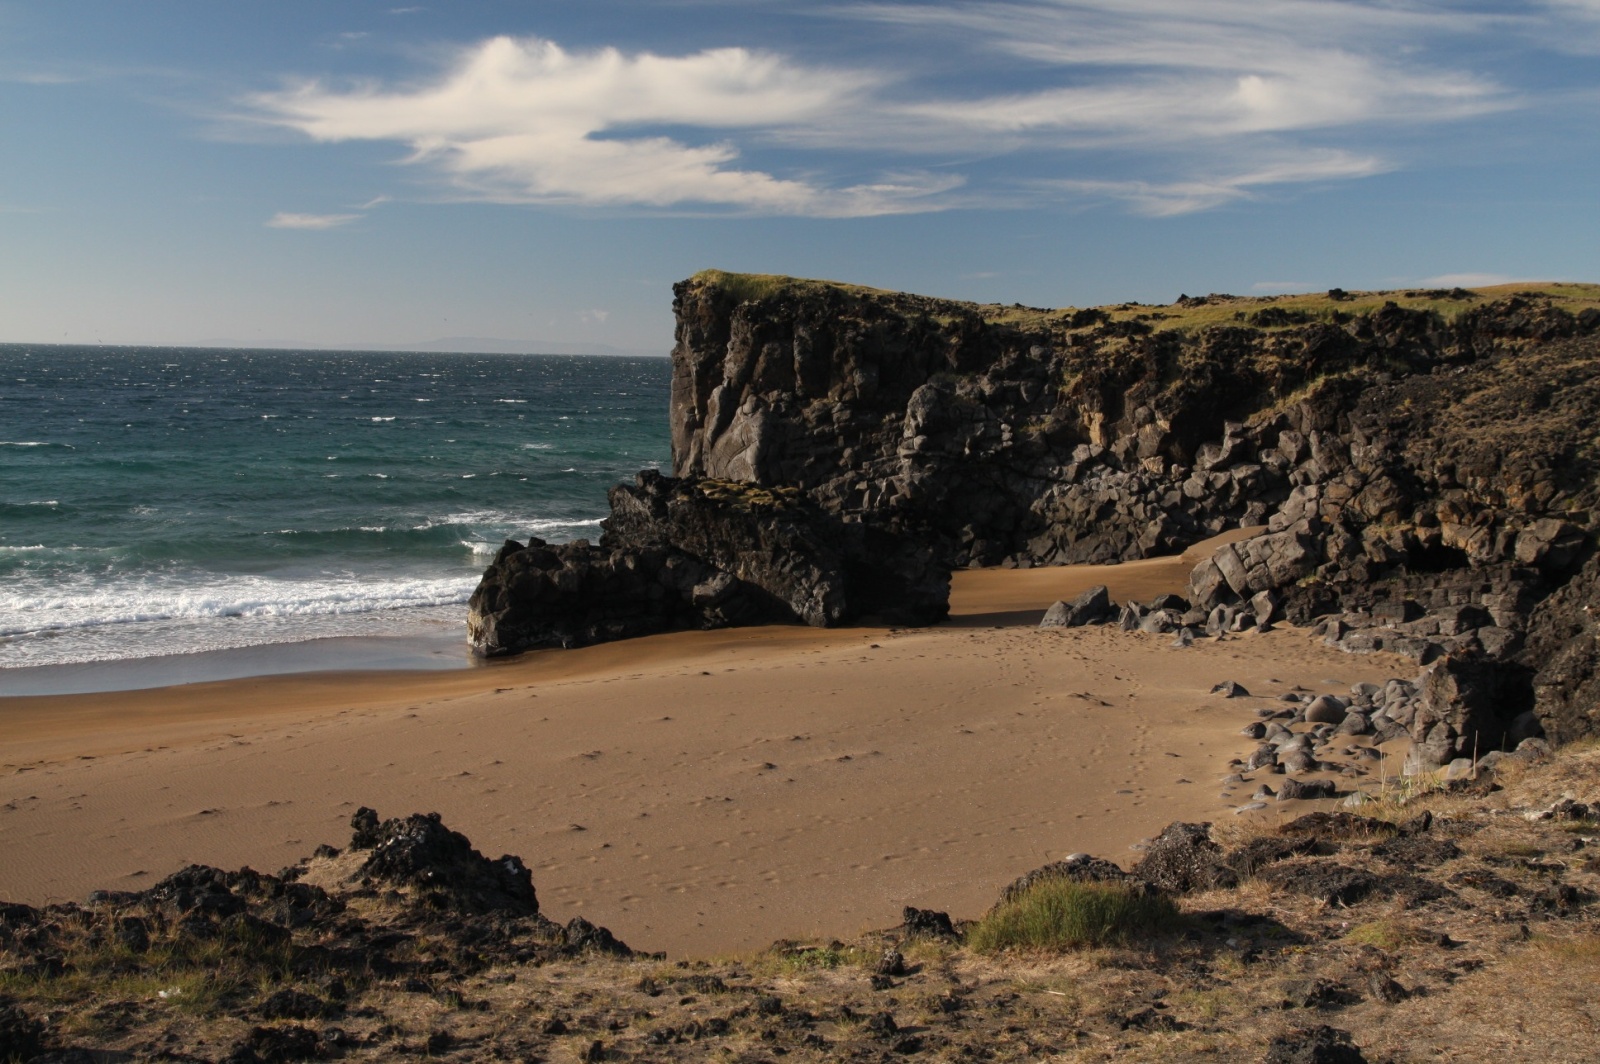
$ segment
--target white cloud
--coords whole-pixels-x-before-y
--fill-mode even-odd
[[[1081,198],[1118,200],[1137,213],[1153,217],[1170,217],[1214,208],[1233,202],[1255,198],[1263,187],[1367,177],[1388,169],[1380,159],[1324,149],[1292,158],[1283,158],[1243,172],[1200,179],[1165,182],[1064,179],[1037,183],[1043,187]]]
[[[1415,130],[1522,105],[1519,97],[1484,74],[1436,59],[1450,42],[1529,28],[1535,18],[1469,12],[1440,0],[952,0],[943,3],[877,2],[825,9],[826,18],[896,26],[897,35],[932,35],[919,46],[896,48],[874,69],[817,66],[747,48],[721,48],[674,56],[609,48],[574,52],[546,39],[498,37],[463,48],[433,77],[408,84],[303,82],[250,99],[257,118],[324,142],[391,141],[408,147],[404,161],[441,176],[456,196],[494,202],[849,217],[1036,202],[1044,194],[1114,200],[1150,216],[1181,214],[1259,197],[1269,187],[1363,178],[1400,165],[1376,154],[1377,130]],[[837,178],[829,167],[890,160],[919,162],[867,180]],[[1009,161],[983,167],[992,174],[972,188],[956,162],[975,157]],[[1589,11],[1600,0],[1541,0]],[[767,149],[810,169],[778,169]]]
[[[1378,122],[1425,123],[1478,114],[1510,105],[1506,93],[1494,82],[1469,72],[1430,68],[1418,55],[1418,45],[1448,35],[1484,29],[1492,22],[1465,13],[1321,0],[1041,0],[1029,2],[946,5],[870,4],[847,9],[856,18],[952,32],[1042,70],[1057,70],[1064,84],[1022,92],[920,102],[905,108],[912,117],[1002,136],[1051,137],[1070,143],[1142,142],[1163,145],[1206,139],[1348,127]]]
[[[323,141],[396,140],[411,146],[410,161],[429,163],[448,175],[458,189],[477,198],[509,202],[665,207],[689,204],[730,207],[756,212],[837,216],[880,214],[929,208],[928,199],[959,185],[960,178],[916,175],[841,188],[736,166],[740,152],[725,133],[824,121],[848,108],[875,80],[865,73],[802,68],[775,56],[732,47],[677,57],[605,49],[574,54],[547,40],[498,37],[463,52],[454,67],[433,83],[395,91],[368,85],[341,92],[314,81],[252,101],[270,119]],[[668,126],[718,131],[717,139],[695,144],[650,129]]]
[[[339,227],[361,218],[361,214],[317,214],[286,212],[278,212],[265,223],[267,227],[303,230],[324,230]]]

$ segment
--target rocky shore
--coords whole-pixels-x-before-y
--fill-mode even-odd
[[[507,543],[471,601],[471,642],[488,656],[666,630],[787,621],[829,626],[866,616],[923,625],[944,616],[951,568],[1112,562],[1169,554],[1231,527],[1261,528],[1258,538],[1225,546],[1195,569],[1187,597],[1123,606],[1120,623],[1190,639],[1274,623],[1314,626],[1332,645],[1356,655],[1384,651],[1442,667],[1426,708],[1414,699],[1379,715],[1416,739],[1411,769],[1431,769],[1505,749],[1534,734],[1562,741],[1596,734],[1596,638],[1588,610],[1600,573],[1594,551],[1599,455],[1589,426],[1600,405],[1600,286],[1566,285],[1478,292],[1463,289],[1264,298],[1184,297],[1171,305],[1054,310],[976,305],[830,283],[709,272],[677,285],[672,410],[673,478],[650,472],[615,490],[599,544]]]
[[[354,812],[344,847],[324,846],[274,874],[197,865],[68,904],[0,904],[0,1062],[399,1060],[827,1061],[1242,1060],[1284,1064],[1592,1059],[1600,1028],[1591,990],[1600,971],[1600,703],[1595,626],[1600,287],[1573,285],[1270,298],[1184,297],[1172,305],[1053,310],[968,304],[788,278],[706,273],[676,286],[672,468],[615,488],[599,543],[507,542],[470,602],[470,638],[487,657],[699,628],[880,623],[848,650],[794,646],[782,660],[706,656],[540,684],[526,673],[473,704],[409,695],[298,742],[270,771],[340,777],[339,787],[431,785],[475,815],[505,788],[529,840],[590,836],[569,814],[574,801],[614,817],[649,769],[686,776],[624,812],[654,837],[675,819],[720,823],[708,846],[785,849],[801,814],[823,824],[829,847],[875,821],[839,812],[986,820],[969,832],[1072,843],[1075,809],[1009,821],[963,782],[905,798],[916,772],[955,776],[982,749],[987,780],[1021,765],[1008,801],[1071,773],[1114,784],[1064,793],[1124,825],[1149,798],[1162,811],[1130,853],[1032,855],[985,912],[898,894],[886,862],[961,834],[936,822],[856,863],[903,914],[899,926],[712,957],[671,957],[581,917],[551,920],[534,884],[558,865],[542,853],[486,855],[436,813]],[[1119,596],[1077,582],[1036,622],[990,607],[953,628],[910,631],[947,617],[954,570],[1154,559],[1242,528],[1185,558],[1171,581]],[[164,765],[209,763],[237,791],[252,740],[226,730],[177,762],[147,747],[104,767],[87,755],[14,766],[8,826],[77,823],[87,789]],[[859,720],[793,721],[854,684],[895,722],[827,746]],[[1015,650],[980,686],[918,687],[915,706],[868,682],[893,657],[892,686],[909,687],[935,669],[973,674]],[[1364,663],[1355,683],[1320,670],[1333,660]],[[483,720],[486,750],[452,741]],[[786,818],[759,821],[761,795]]]

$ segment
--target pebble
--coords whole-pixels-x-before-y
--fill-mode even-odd
[[[1238,815],[1266,808],[1266,803],[1258,801],[1254,801],[1238,807],[1234,811],[1235,815]]]

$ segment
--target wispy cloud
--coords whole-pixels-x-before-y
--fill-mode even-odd
[[[944,3],[872,2],[829,7],[822,16],[856,24],[886,25],[921,42],[874,68],[814,65],[769,51],[730,47],[676,55],[608,48],[574,51],[546,39],[498,37],[460,49],[433,77],[407,84],[302,82],[248,100],[255,117],[324,142],[391,141],[408,147],[404,161],[441,175],[457,196],[496,202],[847,217],[1030,203],[1052,193],[1067,201],[1109,200],[1148,216],[1177,215],[1257,198],[1268,189],[1365,178],[1402,165],[1380,152],[1381,130],[1420,129],[1520,106],[1518,93],[1457,61],[1447,44],[1526,28],[1538,20],[1469,10],[1439,0],[953,0]],[[1013,163],[971,176],[974,155]],[[879,171],[869,180],[837,178],[844,167]],[[1600,0],[1541,0],[1589,12]],[[946,77],[945,57],[973,77]]]
[[[1478,114],[1510,105],[1508,94],[1492,80],[1467,71],[1430,66],[1419,53],[1423,45],[1489,28],[1493,20],[1450,10],[1317,0],[1037,0],[1007,3],[866,4],[844,9],[853,18],[958,34],[978,46],[1057,74],[1060,84],[1028,91],[931,100],[906,109],[915,116],[1001,135],[1058,136],[1070,142],[1141,142],[1157,144],[1356,126],[1379,122],[1426,123]]]
[[[1037,182],[1039,186],[1081,198],[1102,198],[1123,202],[1136,213],[1154,217],[1168,217],[1214,208],[1233,202],[1254,198],[1266,187],[1360,178],[1382,172],[1387,166],[1374,156],[1356,156],[1333,150],[1319,150],[1269,163],[1241,173],[1191,180],[1164,182],[1067,179]]]
[[[731,47],[675,57],[608,49],[571,53],[550,40],[498,37],[466,50],[441,79],[418,87],[388,90],[370,85],[341,90],[310,81],[251,101],[268,118],[322,141],[395,140],[411,146],[410,161],[431,164],[447,175],[457,189],[474,197],[507,202],[666,207],[686,204],[729,207],[764,213],[847,216],[925,209],[926,198],[960,185],[960,178],[913,176],[837,188],[803,178],[786,178],[738,165],[740,150],[725,135],[730,131],[815,123],[840,113],[876,80],[866,73],[802,68],[778,56]],[[716,134],[699,144],[650,129],[690,127]]]
[[[324,230],[339,227],[364,217],[358,213],[340,214],[320,214],[285,212],[278,212],[264,224],[270,228],[305,230]]]

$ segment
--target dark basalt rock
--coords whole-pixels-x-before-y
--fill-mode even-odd
[[[1209,824],[1171,823],[1152,841],[1143,858],[1134,868],[1132,874],[1161,890],[1173,893],[1182,893],[1238,886],[1238,874],[1224,862],[1221,848],[1209,836]]]
[[[574,954],[586,952],[597,952],[623,957],[633,956],[634,952],[627,945],[616,939],[608,929],[593,924],[581,917],[574,917],[564,928],[564,940],[567,951]]]
[[[387,820],[372,829],[365,807],[353,818],[354,839],[373,844],[355,848],[371,850],[360,872],[367,877],[416,890],[418,898],[433,906],[473,913],[501,912],[522,916],[538,916],[539,906],[530,871],[518,856],[506,855],[492,861],[474,849],[466,837],[445,827],[437,812]]]
[[[620,485],[610,490],[611,512],[598,547],[581,540],[555,547],[536,539],[525,545],[508,541],[486,572],[469,605],[469,638],[476,651],[489,657],[540,647],[572,647],[675,629],[795,622],[826,628],[872,614],[889,623],[928,624],[948,613],[949,568],[934,547],[862,522],[844,522],[793,489],[764,489],[717,481],[679,481],[645,470],[634,485]]]
[[[996,905],[1003,905],[1018,898],[1039,883],[1057,880],[1085,883],[1108,883],[1126,885],[1140,892],[1154,892],[1155,888],[1107,860],[1086,854],[1074,854],[1067,859],[1042,866],[1020,877],[1003,889]]]
[[[919,936],[943,938],[954,938],[958,936],[950,916],[945,912],[917,908],[909,906],[903,908],[901,929],[907,937]]]

